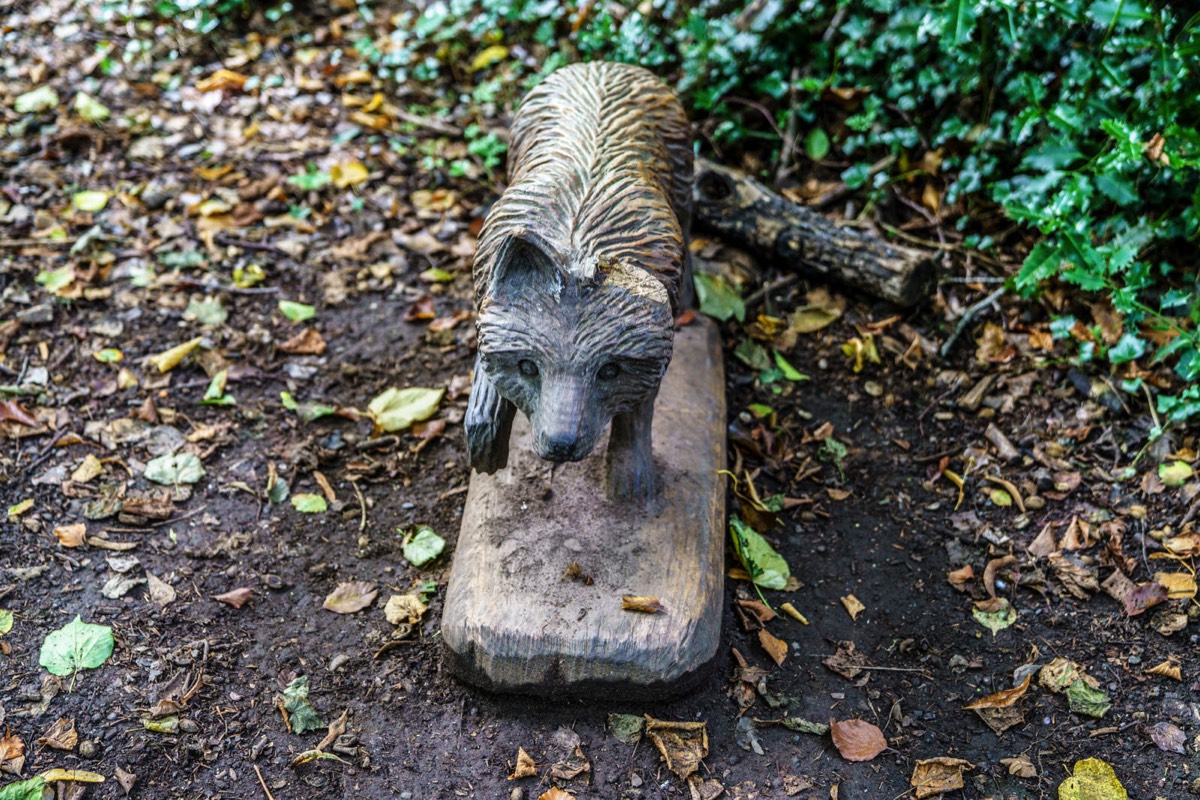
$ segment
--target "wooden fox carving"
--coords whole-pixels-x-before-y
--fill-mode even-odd
[[[536,454],[552,462],[578,461],[588,456],[611,419],[612,429],[607,454],[608,494],[615,499],[645,499],[655,493],[650,431],[654,400],[672,354],[673,322],[683,299],[690,302],[688,240],[693,162],[689,126],[676,96],[650,72],[637,66],[602,62],[572,65],[556,71],[525,97],[512,124],[508,167],[509,186],[490,211],[480,235],[473,272],[477,308],[478,354],[465,424],[472,468],[489,474],[507,465],[509,432],[517,408],[529,417]]]

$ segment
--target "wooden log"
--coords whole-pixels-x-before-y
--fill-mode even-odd
[[[472,474],[448,586],[441,630],[447,667],[462,679],[488,690],[559,698],[609,696],[625,700],[654,699],[685,691],[704,675],[719,646],[723,599],[725,504],[724,480],[717,472],[725,467],[725,404],[721,345],[715,324],[699,319],[675,333],[674,355],[659,392],[653,422],[653,453],[658,475],[657,495],[647,506],[609,501],[604,491],[604,442],[586,461],[554,465],[539,459],[532,452],[527,420],[520,414],[514,424],[508,466],[492,475]],[[623,595],[656,597],[664,609],[651,615],[622,609]]]
[[[912,307],[928,297],[933,288],[934,266],[930,253],[887,243],[875,237],[841,227],[816,212],[784,199],[744,173],[698,158],[693,186],[693,214],[698,224],[753,251],[779,269],[793,269],[841,283],[902,307]]]

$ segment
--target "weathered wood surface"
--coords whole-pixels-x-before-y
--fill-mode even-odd
[[[911,248],[888,244],[878,238],[840,227],[818,213],[780,197],[746,174],[703,159],[698,159],[693,187],[693,214],[698,224],[757,253],[776,268],[798,270],[839,282],[902,307],[909,307],[924,301],[932,291],[935,274],[931,254]]]
[[[645,507],[608,501],[604,491],[604,442],[585,462],[552,465],[531,452],[528,425],[523,416],[515,421],[509,465],[493,475],[476,473],[472,476],[448,586],[441,630],[447,666],[462,679],[490,690],[562,697],[607,693],[627,699],[660,697],[683,691],[702,676],[719,645],[723,598],[725,499],[723,478],[717,472],[725,467],[725,404],[721,348],[716,326],[704,318],[676,332],[674,355],[658,396],[653,424],[653,451],[659,482],[657,496]],[[622,610],[622,595],[657,596],[666,609],[655,615]],[[579,577],[566,576],[571,564],[578,564]]]

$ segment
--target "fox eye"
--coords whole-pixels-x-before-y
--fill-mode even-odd
[[[533,362],[527,359],[524,359],[518,362],[518,368],[521,374],[526,377],[536,377],[539,373],[537,365]]]
[[[619,366],[614,363],[607,363],[598,371],[598,377],[603,380],[610,380],[614,378],[619,374],[620,370]]]

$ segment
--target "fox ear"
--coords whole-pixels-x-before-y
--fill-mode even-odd
[[[562,289],[562,276],[552,247],[547,241],[537,234],[520,227],[508,236],[498,247],[491,277],[491,290],[493,294],[521,294],[528,291],[539,291],[557,294]]]

